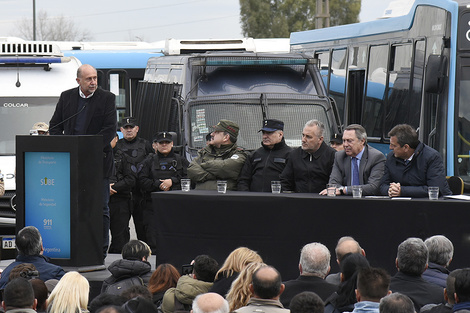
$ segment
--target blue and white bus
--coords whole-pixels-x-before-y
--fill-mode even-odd
[[[309,31],[291,33],[291,51],[315,54],[321,61],[321,73],[329,93],[336,101],[343,125],[358,123],[366,128],[370,143],[384,152],[388,151],[388,132],[394,126],[401,123],[407,123],[418,129],[420,140],[438,150],[444,158],[447,174],[461,176],[466,183],[470,183],[470,23],[470,2],[461,0],[416,0],[407,15],[386,19]]]

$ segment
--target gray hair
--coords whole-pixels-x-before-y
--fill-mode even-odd
[[[355,132],[356,137],[361,141],[364,139],[366,143],[367,141],[367,133],[364,127],[358,124],[351,124],[344,129],[343,133],[347,130],[354,130]]]
[[[429,254],[429,261],[437,264],[443,266],[447,267],[450,263],[453,257],[454,249],[452,242],[446,237],[442,235],[437,235],[427,238],[424,242],[428,248]]]
[[[16,238],[16,247],[19,253],[19,254],[29,256],[39,255],[42,249],[42,239],[41,235],[39,231],[36,227],[32,226],[27,226],[20,230]]]
[[[331,257],[330,252],[326,246],[320,243],[315,242],[306,245],[302,248],[301,253],[300,259],[300,263],[304,275],[305,273],[323,278],[327,276],[330,266],[330,259]]]
[[[419,238],[415,238],[411,237],[404,241],[399,245],[397,255],[398,267],[401,272],[413,275],[421,275],[425,271],[428,260],[429,253],[427,248],[423,241]]]
[[[411,299],[407,296],[398,292],[396,292],[384,297],[380,301],[379,309],[380,313],[415,313],[415,308],[413,303]]]
[[[230,312],[229,305],[227,300],[222,298],[221,300],[223,300],[222,305],[222,306],[212,311],[204,311],[200,306],[198,303],[202,295],[203,296],[208,294],[200,294],[193,300],[192,307],[192,312],[195,313],[228,313]]]
[[[325,125],[321,122],[315,119],[314,119],[307,121],[304,127],[308,127],[317,126],[319,134],[315,134],[319,137],[323,136],[324,131],[325,129]]]

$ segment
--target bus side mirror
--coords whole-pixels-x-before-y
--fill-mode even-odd
[[[425,83],[424,88],[425,92],[438,94],[442,92],[444,85],[447,69],[447,57],[440,55],[430,55],[426,66]]]

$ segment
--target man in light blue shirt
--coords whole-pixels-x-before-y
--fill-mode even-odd
[[[391,293],[389,289],[390,281],[390,275],[384,270],[380,268],[365,268],[360,271],[358,275],[357,282],[356,297],[358,302],[355,303],[353,313],[379,313],[379,309],[380,299]]]

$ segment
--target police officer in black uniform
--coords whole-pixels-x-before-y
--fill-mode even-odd
[[[153,154],[154,152],[151,145],[147,140],[137,137],[139,126],[137,126],[135,118],[129,117],[122,118],[120,129],[123,135],[122,139],[118,140],[114,149],[116,169],[122,172],[116,171],[116,174],[110,186],[110,202],[111,228],[112,243],[109,250],[110,253],[121,253],[122,246],[129,241],[129,230],[128,226],[130,217],[132,215],[138,240],[147,242],[143,216],[144,206],[142,192],[137,180],[138,175],[148,154]],[[117,199],[126,197],[126,192],[117,190],[113,188],[113,184],[122,188],[130,189],[130,199],[127,201],[118,201],[123,199]],[[132,187],[124,178],[128,179],[128,175],[134,175],[134,182]]]
[[[262,147],[256,150],[247,158],[238,181],[237,191],[271,192],[271,181],[280,181],[279,177],[287,163],[288,155],[292,149],[285,143],[283,131],[285,125],[282,121],[274,119],[267,119],[263,121],[263,126],[260,130],[262,133]]]
[[[147,157],[139,174],[139,183],[145,194],[146,204],[144,217],[148,224],[146,227],[147,242],[153,251],[156,251],[156,241],[155,230],[151,222],[153,219],[153,211],[150,193],[158,191],[181,190],[181,185],[180,180],[187,177],[187,168],[189,164],[188,160],[180,155],[174,152],[173,147],[173,139],[171,134],[167,132],[160,132],[154,137],[153,146],[156,153]]]

